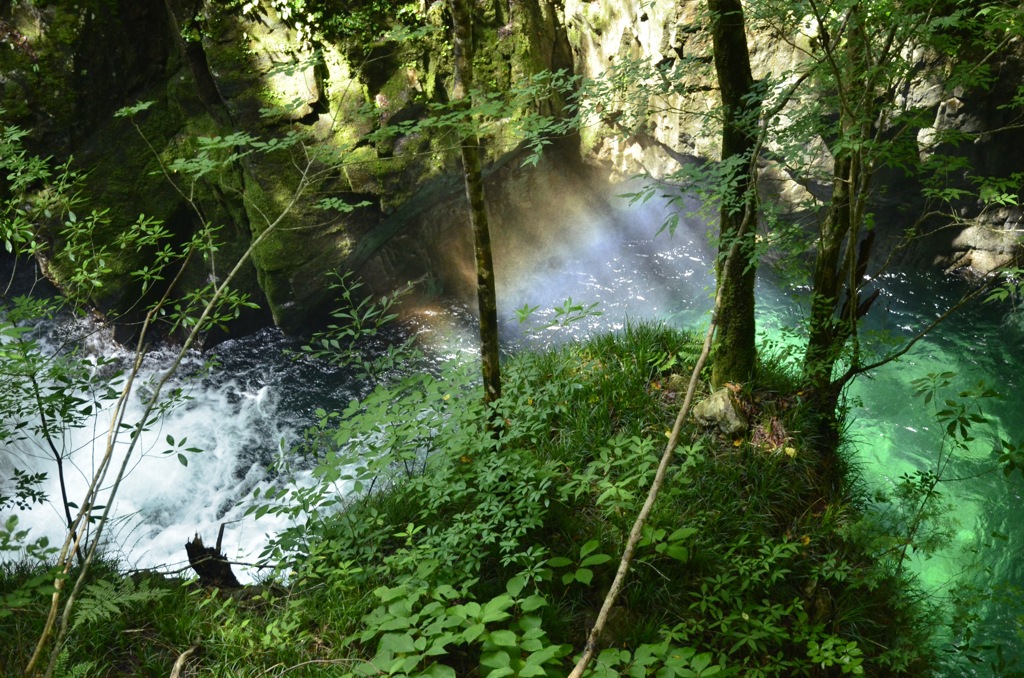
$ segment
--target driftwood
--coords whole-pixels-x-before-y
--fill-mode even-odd
[[[200,536],[196,533],[195,538],[185,544],[186,551],[190,565],[195,571],[199,577],[199,582],[202,586],[222,588],[237,588],[241,587],[231,568],[229,561],[221,551],[221,545],[224,529],[223,523],[219,531],[216,547],[212,548],[204,545]]]

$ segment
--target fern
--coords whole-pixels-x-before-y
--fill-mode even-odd
[[[59,678],[86,678],[91,675],[96,675],[97,662],[91,661],[78,663],[68,668],[69,657],[68,652],[65,648],[58,657],[55,667],[54,674]]]
[[[116,583],[104,580],[86,586],[84,594],[77,604],[74,622],[72,628],[76,629],[83,624],[102,622],[112,617],[122,615],[123,609],[157,600],[167,594],[167,590],[151,588],[147,580],[138,585],[130,578],[125,578]]]

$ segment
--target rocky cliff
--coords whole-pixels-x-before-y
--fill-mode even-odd
[[[468,273],[452,262],[471,261],[457,157],[450,130],[418,124],[441,114],[450,90],[449,19],[443,2],[350,4],[341,0],[307,3],[304,15],[288,1],[168,0],[157,4],[124,0],[80,0],[76,2],[15,2],[0,10],[0,80],[5,120],[32,131],[30,146],[42,155],[72,156],[90,172],[84,191],[95,205],[113,209],[106,232],[111,238],[141,212],[164,221],[183,243],[206,221],[221,227],[222,246],[212,261],[193,263],[181,288],[200,286],[225,269],[266,230],[238,284],[262,307],[236,320],[230,331],[243,332],[270,320],[291,333],[314,325],[330,301],[329,272],[355,269],[378,283],[398,277],[428,279],[434,291],[465,292]],[[717,106],[702,4],[691,0],[621,3],[610,0],[499,0],[477,2],[475,79],[491,93],[523,88],[535,74],[560,71],[596,78],[610,66],[639,58],[659,68],[686,61],[691,67],[685,82],[658,97],[597,116],[580,134],[553,144],[535,168],[522,166],[527,152],[517,146],[516,116],[561,116],[567,92],[537,89],[529,105],[491,120],[484,135],[491,167],[488,183],[497,247],[517,248],[522,224],[553,223],[573,218],[566,195],[599,201],[608,172],[626,176],[642,171],[659,178],[682,164],[716,159],[718,133],[705,114]],[[977,173],[1009,176],[1022,170],[1022,158],[1004,151],[1024,142],[1021,129],[1007,129],[1011,113],[1000,105],[1016,94],[1022,60],[1009,53],[997,63],[992,93],[946,92],[923,78],[905,96],[934,119],[933,128],[982,132],[967,148]],[[967,226],[943,230],[944,221],[929,225],[943,234],[913,251],[917,261],[985,270],[1009,257],[1020,229],[1020,209],[1012,205],[984,210],[977,203],[961,205]],[[165,172],[175,158],[196,156],[198,137],[223,138],[240,131],[263,139],[295,137],[300,143],[285,151],[242,154],[192,184]],[[124,275],[148,253],[126,253],[95,300],[101,309],[126,309],[140,293]],[[791,43],[762,41],[754,33],[750,44],[757,77],[787,71],[802,55]],[[765,166],[762,188],[796,205],[816,188],[794,180],[781,166]],[[895,233],[901,229],[916,187],[894,185],[878,206]],[[386,34],[388,11],[407,20],[417,32],[400,36]],[[132,118],[113,116],[115,110],[138,101],[155,102]],[[50,262],[49,274],[59,283],[69,272],[59,259]],[[294,203],[295,187],[304,182],[306,192]]]
[[[371,34],[346,33],[325,18],[316,34],[282,2],[246,3],[169,0],[163,4],[94,0],[83,3],[16,3],[0,16],[3,39],[14,46],[0,52],[5,120],[32,131],[29,147],[40,154],[74,158],[90,172],[84,189],[92,205],[113,209],[102,236],[112,238],[141,212],[165,222],[183,243],[204,220],[221,227],[222,245],[216,261],[193,265],[181,287],[199,286],[233,262],[268,228],[274,229],[255,248],[239,285],[263,306],[234,324],[232,331],[246,331],[270,318],[288,332],[300,332],[314,323],[330,299],[329,272],[357,269],[375,278],[432,276],[435,289],[458,282],[449,274],[451,257],[465,248],[458,155],[451,130],[414,125],[447,102],[452,80],[445,3],[414,5],[415,36],[387,36],[386,25],[358,24]],[[571,55],[559,14],[550,0],[488,4],[475,26],[477,80],[494,92],[504,91],[540,72],[572,71]],[[544,199],[552,183],[532,175],[571,176],[581,171],[572,144],[560,144],[530,172],[517,171],[524,156],[500,125],[492,125],[487,136],[495,227],[530,200]],[[300,143],[286,151],[247,154],[194,182],[165,172],[175,159],[202,153],[197,137],[226,138],[237,131],[265,139],[294,136]],[[140,293],[125,275],[148,255],[140,251],[118,261],[95,301],[102,310],[125,309]],[[541,93],[532,104],[532,113],[552,114],[565,104]],[[46,272],[59,284],[69,275],[70,263],[50,259]],[[154,103],[130,119],[113,115],[116,110],[141,100]],[[382,3],[395,11],[412,11],[402,3]],[[299,182],[306,182],[303,196],[293,202]],[[325,197],[335,209],[322,209]]]
[[[642,3],[621,3],[610,0],[566,0],[564,13],[579,72],[588,78],[599,78],[610,68],[630,73],[636,87],[619,87],[616,110],[604,110],[583,133],[586,154],[627,176],[640,172],[656,178],[672,174],[681,164],[719,158],[719,127],[711,113],[717,106],[706,3],[696,0],[671,0]],[[920,50],[914,53],[913,75],[895,98],[895,106],[926,121],[916,133],[919,154],[944,153],[966,162],[950,172],[950,186],[965,191],[966,198],[955,201],[949,213],[935,216],[918,225],[919,238],[904,252],[902,263],[982,275],[1006,263],[1020,250],[1024,224],[1020,205],[992,203],[979,199],[979,177],[1012,178],[1010,193],[1019,196],[1024,160],[1012,150],[1024,145],[1024,131],[1019,104],[1024,73],[1024,41],[1014,36],[1001,43],[996,54],[962,52],[957,56],[964,60],[987,60],[981,84],[971,87],[949,85],[954,64]],[[783,36],[772,32],[770,22],[747,19],[749,49],[755,80],[784,79],[813,53],[813,31],[796,31]],[[900,173],[882,169],[877,178],[878,191],[873,207],[880,232],[896,242],[925,210],[920,187]],[[760,176],[762,193],[795,212],[814,195],[825,195],[828,187],[800,181],[780,163],[773,162],[770,142]],[[806,138],[806,145],[819,150],[810,160],[830,172],[831,159],[820,139]],[[686,61],[685,75],[668,87],[659,73],[680,73],[672,67]],[[934,146],[934,138],[964,134],[962,143]],[[631,65],[636,60],[655,66],[644,70]],[[790,213],[792,217],[813,221],[815,215]]]

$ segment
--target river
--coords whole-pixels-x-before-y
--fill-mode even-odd
[[[849,388],[850,430],[855,456],[869,490],[892,490],[905,474],[941,468],[945,480],[938,486],[950,503],[952,544],[928,558],[914,557],[912,564],[927,592],[946,597],[957,583],[1024,585],[1021,477],[1004,478],[993,455],[992,434],[1024,442],[1022,408],[1024,319],[997,305],[975,304],[944,324],[901,359],[859,379]],[[191,355],[178,382],[190,398],[143,435],[138,455],[117,498],[108,542],[128,567],[183,568],[185,542],[198,532],[210,543],[223,523],[226,527],[223,548],[236,562],[253,562],[269,534],[281,527],[269,517],[256,521],[244,515],[245,500],[255,488],[275,483],[276,467],[312,421],[316,408],[339,409],[366,388],[345,373],[285,355],[296,344],[273,329],[218,345],[215,358]],[[544,347],[592,333],[620,329],[629,321],[653,319],[684,327],[706,325],[712,296],[711,253],[701,222],[686,219],[674,235],[656,233],[662,215],[656,207],[647,206],[594,215],[566,232],[558,245],[498,261],[499,301],[506,351]],[[927,273],[897,273],[876,279],[883,292],[871,313],[867,329],[899,338],[911,336],[956,299],[962,285]],[[949,398],[982,380],[1006,396],[984,402],[991,423],[978,427],[976,442],[944,462],[941,432],[933,407],[914,395],[912,382],[931,373],[955,372]],[[407,321],[433,356],[473,350],[472,314],[436,298],[419,304]],[[793,347],[801,313],[800,295],[765,277],[758,284],[760,336],[781,351]],[[80,497],[96,460],[95,441],[106,428],[102,416],[89,426],[69,432],[65,448],[72,451],[69,496]],[[984,638],[1014,649],[1019,611],[1009,604],[993,602],[984,606]],[[35,535],[61,536],[62,512],[53,505],[20,512],[21,523]],[[567,297],[601,311],[567,327],[553,330],[544,327]],[[47,454],[37,445],[23,443],[2,461],[6,473],[15,458],[22,467],[49,471]],[[118,355],[121,350],[100,333],[85,348],[96,354]],[[200,453],[186,453],[187,467],[171,454],[169,438],[202,448]],[[150,377],[169,363],[171,352],[156,351],[143,370]],[[520,325],[512,309],[538,307],[528,322]],[[50,342],[75,328],[50,327]],[[52,477],[46,488],[50,498],[60,496]],[[243,579],[259,576],[256,571],[239,566]],[[141,413],[142,399],[132,401],[132,416]]]

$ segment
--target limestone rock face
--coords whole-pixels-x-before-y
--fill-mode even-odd
[[[712,393],[707,399],[705,399],[693,407],[693,417],[700,424],[706,427],[714,427],[726,436],[734,436],[747,430],[748,424],[744,415],[738,408],[729,389],[724,387]]]
[[[592,159],[605,164],[625,178],[641,172],[659,178],[678,170],[682,164],[717,160],[720,156],[718,123],[702,114],[719,106],[705,5],[698,0],[655,0],[643,3],[624,3],[611,0],[565,0],[565,21],[580,73],[594,79],[616,68],[634,69],[625,80],[634,82],[633,92],[622,95],[614,110],[599,111],[583,134],[584,149]],[[1024,171],[1024,157],[1005,150],[1024,146],[1024,131],[1010,121],[1016,113],[1007,103],[1013,100],[1024,77],[1024,41],[1015,37],[992,63],[994,78],[990,91],[946,90],[936,78],[935,57],[919,50],[911,55],[920,64],[897,104],[935,122],[916,133],[921,155],[942,151],[968,158],[975,176],[1007,177]],[[953,204],[957,218],[934,219],[923,224],[920,232],[930,237],[917,239],[904,255],[900,263],[983,274],[1010,260],[1019,249],[1024,214],[1019,206],[980,201],[976,197]],[[879,198],[872,207],[878,235],[895,243],[926,209],[920,187],[893,173],[880,172],[875,184]],[[782,40],[759,33],[755,22],[748,22],[748,45],[755,80],[792,72],[813,50],[809,36],[799,33]],[[777,202],[785,218],[811,224],[816,216],[806,208],[813,197],[827,197],[830,186],[795,179],[785,168],[769,160],[762,168],[759,191]],[[806,160],[828,177],[833,161],[822,139],[808,138]],[[934,148],[939,132],[954,130],[975,136],[954,148]],[[670,80],[676,92],[654,94],[641,90],[644,82],[664,91],[664,78]],[[976,192],[965,171],[954,186]],[[779,125],[791,123],[785,108],[779,112]],[[685,69],[672,70],[686,58]],[[776,149],[768,142],[766,158]]]

